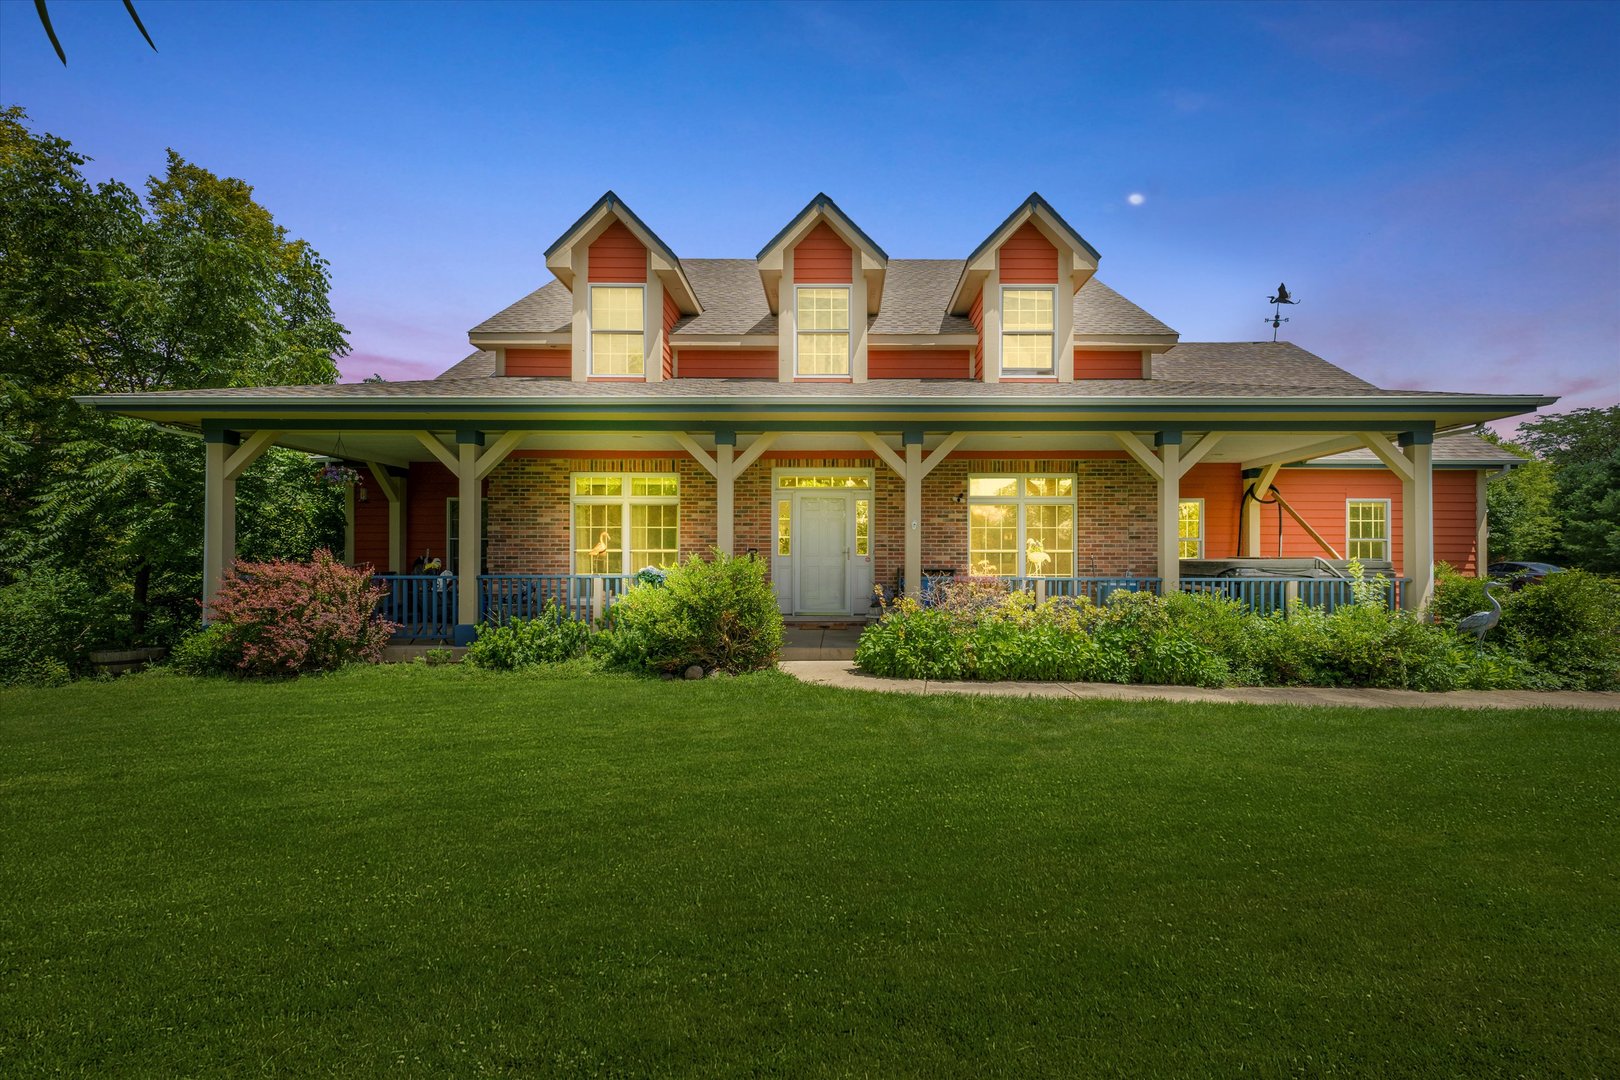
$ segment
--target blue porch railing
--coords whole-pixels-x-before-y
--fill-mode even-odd
[[[453,636],[457,609],[457,578],[453,575],[416,575],[380,574],[374,576],[374,581],[387,587],[388,593],[379,601],[378,612],[381,617],[398,626],[395,637],[413,641],[447,641]]]
[[[604,615],[633,582],[633,575],[487,574],[478,577],[479,623],[504,624],[516,618],[528,619],[538,616],[549,603],[565,610],[571,617],[589,622]],[[373,579],[388,588],[378,605],[378,615],[397,625],[396,638],[416,642],[450,641],[454,636],[458,613],[457,576],[448,574],[434,575],[377,574]]]
[[[537,617],[549,603],[566,611],[574,618],[589,621],[606,613],[614,601],[629,588],[634,575],[504,574],[484,574],[479,577],[479,622],[503,624],[515,618],[528,619]]]
[[[1185,577],[1180,579],[1178,590],[1184,593],[1211,595],[1239,603],[1260,615],[1286,611],[1291,603],[1329,610],[1355,602],[1352,581],[1336,578],[1265,577]],[[1119,591],[1163,593],[1163,582],[1158,577],[1114,577],[1054,578],[1001,578],[1009,588],[1027,590],[1048,598],[1059,596],[1083,596],[1095,603],[1106,604],[1110,596]],[[1388,608],[1398,607],[1402,601],[1406,580],[1379,576],[1368,580],[1380,601]]]

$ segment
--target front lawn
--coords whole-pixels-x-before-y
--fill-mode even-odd
[[[901,1076],[1257,1075],[1615,1076],[1620,1064],[1620,725],[1603,713],[1328,710],[862,694],[801,685],[779,674],[677,683],[419,668],[368,669],[274,685],[146,677],[0,695],[0,1072],[9,1075],[594,1075]]]

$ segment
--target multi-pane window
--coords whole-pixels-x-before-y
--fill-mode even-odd
[[[459,498],[446,499],[447,541],[447,555],[443,566],[452,573],[459,573],[460,542],[460,529]],[[489,539],[488,528],[489,504],[487,500],[481,500],[480,505],[481,528],[480,535],[480,573],[487,572]]]
[[[970,477],[968,487],[970,571],[975,574],[1003,576],[1072,576],[1074,572],[1075,530],[1075,489],[1072,475],[1020,475]]]
[[[1009,374],[1044,375],[1053,373],[1055,329],[1054,318],[1054,289],[1041,287],[1007,287],[1002,289],[1002,371]]]
[[[1179,502],[1178,553],[1180,559],[1202,559],[1204,555],[1204,499],[1187,499]]]
[[[784,557],[791,556],[791,499],[782,499],[777,501],[777,554]]]
[[[846,287],[820,286],[801,286],[796,288],[797,374],[808,376],[848,376],[850,371],[850,289]]]
[[[873,483],[871,475],[834,473],[793,473],[777,475],[775,483],[781,494],[795,490],[826,490],[858,492],[862,495],[854,500],[854,554],[859,557],[871,555],[871,501],[865,494],[870,491]],[[792,502],[790,498],[782,497],[777,500],[776,551],[778,556],[790,556],[792,549],[791,530]]]
[[[600,376],[638,376],[644,374],[645,313],[644,308],[644,288],[640,286],[592,285],[590,289],[591,373]]]
[[[634,573],[648,566],[670,566],[679,561],[679,504],[678,477],[671,475],[604,474],[576,474],[572,477],[573,547],[574,572],[581,574]]]
[[[1389,500],[1347,500],[1347,558],[1360,560],[1387,560],[1389,556]]]

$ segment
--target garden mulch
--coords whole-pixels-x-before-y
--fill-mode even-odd
[[[845,660],[783,660],[779,669],[807,683],[859,690],[919,694],[947,693],[1007,697],[1036,697],[1105,700],[1139,700],[1365,708],[1428,707],[1491,709],[1551,708],[1601,710],[1620,710],[1620,692],[1511,690],[1432,692],[1387,689],[1298,687],[1240,687],[1216,689],[1195,687],[1075,682],[988,682],[898,679],[868,675]]]

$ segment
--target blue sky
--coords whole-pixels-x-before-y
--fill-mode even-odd
[[[1031,190],[1041,191],[1102,254],[1099,276],[1194,340],[1267,339],[1265,298],[1282,279],[1300,299],[1286,336],[1383,386],[1564,394],[1563,408],[1620,401],[1620,28],[1620,4],[893,5],[189,4],[137,0],[159,52],[149,51],[115,0],[51,4],[70,65],[58,63],[25,0],[0,0],[0,102],[25,106],[35,122],[95,158],[90,172],[136,181],[161,167],[166,146],[215,171],[245,178],[278,219],[332,261],[336,312],[351,332],[345,375],[430,376],[467,353],[465,329],[547,280],[541,250],[603,191],[612,187],[682,256],[750,256],[818,190],[825,190],[895,257],[962,257]]]

